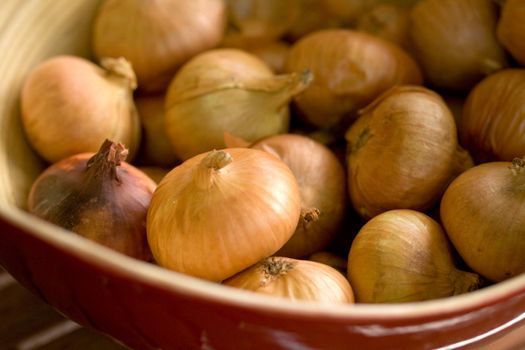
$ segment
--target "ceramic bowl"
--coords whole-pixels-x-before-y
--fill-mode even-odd
[[[513,330],[525,328],[525,274],[465,295],[426,302],[392,305],[318,305],[314,303],[296,303],[230,288],[169,271],[157,266],[131,259],[30,216],[24,210],[29,187],[44,165],[26,142],[20,122],[19,95],[22,82],[28,71],[41,61],[54,55],[65,53],[89,57],[89,42],[91,21],[98,4],[97,0],[1,0],[0,5],[0,156],[0,264],[21,283],[45,301],[76,322],[106,333],[134,349],[294,349],[396,349],[477,348],[493,342]]]

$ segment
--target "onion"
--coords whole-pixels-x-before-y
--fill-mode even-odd
[[[122,144],[106,140],[96,154],[84,153],[68,157],[48,167],[36,180],[32,185],[28,200],[28,211],[41,218],[122,253],[138,259],[149,260],[151,255],[146,238],[146,228],[145,224],[147,211],[156,184],[145,173],[125,162],[127,151]]]
[[[497,27],[497,37],[502,44],[521,65],[525,67],[525,2],[521,0],[506,0],[503,6]]]
[[[409,9],[399,5],[389,4],[381,4],[381,3],[374,6],[363,14],[358,20],[356,24],[356,29],[373,35],[392,42],[402,47],[406,48],[408,44]]]
[[[411,50],[423,69],[425,78],[434,88],[441,88],[456,91],[466,91],[487,75],[499,70],[507,65],[506,57],[503,49],[496,38],[497,6],[490,0],[420,0],[411,11],[409,32],[411,41]]]
[[[461,172],[473,165],[470,155],[459,146],[454,118],[444,101],[437,93],[423,87],[400,85],[387,91],[361,112],[361,116],[347,131],[346,138],[348,145],[347,161],[348,189],[353,206],[364,218],[370,218],[384,211],[404,208],[425,211],[438,202],[449,183]]]
[[[223,285],[244,289],[263,294],[287,298],[293,301],[303,300],[324,303],[353,303],[354,299],[352,288],[346,278],[337,270],[327,265],[312,261],[287,258],[274,256],[264,259],[258,263],[224,281]]]
[[[224,148],[223,132],[228,132],[251,142],[266,136],[287,132],[289,127],[289,104],[292,98],[303,90],[310,84],[312,77],[308,71],[298,74],[274,75],[270,68],[261,60],[255,56],[241,50],[222,48],[208,51],[195,57],[182,67],[169,86],[166,99],[166,130],[176,155],[183,160],[207,151]]]
[[[186,161],[169,172],[159,184],[153,196],[147,218],[148,240],[155,260],[163,267],[212,281],[220,281],[231,276],[273,254],[286,243],[295,230],[300,214],[300,197],[298,185],[292,172],[283,162],[268,153],[253,149],[232,148],[200,154]]]
[[[286,72],[300,72],[306,69],[312,70],[314,77],[314,81],[303,93],[297,96],[294,100],[300,112],[300,116],[309,123],[317,127],[329,127],[340,123],[347,124],[354,116],[355,112],[367,104],[384,91],[396,84],[404,83],[421,84],[422,80],[420,71],[414,60],[398,46],[368,34],[350,30],[326,30],[313,33],[303,38],[294,44],[289,53],[285,68]]]
[[[295,19],[300,15],[300,0],[227,0],[230,20],[242,35],[254,38],[277,39],[283,36],[290,28]]]
[[[94,20],[92,42],[93,50],[96,57],[118,57],[122,56],[131,61],[137,75],[140,91],[159,92],[163,91],[176,71],[182,64],[195,55],[218,45],[223,37],[227,18],[225,5],[223,0],[172,0],[154,1],[132,0],[103,0]]]
[[[491,281],[501,281],[525,272],[525,207],[525,161],[517,157],[513,162],[491,162],[479,165],[465,172],[453,181],[446,191],[441,202],[440,210],[442,222],[447,233],[460,255],[473,270]]]
[[[481,281],[477,274],[459,270],[455,266],[454,253],[445,233],[438,223],[425,214],[413,210],[399,209],[385,212],[373,218],[364,225],[352,243],[348,257],[348,278],[354,290],[357,302],[370,303],[392,303],[420,301],[441,298],[464,293],[477,289]]]
[[[164,108],[165,96],[161,94],[159,95],[140,95],[135,98],[135,104],[140,117],[142,128],[142,138],[137,161],[144,165],[163,167],[170,167],[178,163],[178,159],[174,151],[166,132],[165,123],[165,115]]]
[[[470,151],[477,162],[484,162],[492,160],[501,160],[510,161],[516,157],[521,157],[525,152],[525,115],[523,111],[525,107],[525,69],[506,69],[487,77],[471,90],[467,97],[459,126],[460,138],[463,145]]]
[[[84,152],[96,152],[107,137],[108,138],[129,146],[128,160],[133,160],[139,146],[141,134],[140,123],[134,103],[132,94],[136,86],[135,75],[129,63],[124,59],[105,58],[101,62],[101,67],[83,58],[63,55],[53,57],[37,65],[28,75],[22,88],[21,97],[22,123],[28,140],[37,153],[50,163],[54,163],[64,158]]]

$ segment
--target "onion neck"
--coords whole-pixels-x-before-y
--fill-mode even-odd
[[[274,83],[276,84],[273,90],[274,92],[273,103],[278,109],[288,105],[293,98],[308,88],[314,79],[313,73],[309,70],[305,70],[300,73],[294,73],[283,75],[279,75],[274,78]],[[270,84],[271,87],[274,84]]]
[[[121,180],[118,174],[117,169],[126,158],[128,154],[128,151],[123,144],[114,142],[106,139],[101,146],[98,152],[87,161],[86,168],[86,180],[85,184],[87,187],[96,188],[101,182],[109,180],[121,183]]]
[[[133,91],[137,88],[137,80],[136,75],[132,67],[131,63],[122,57],[117,58],[105,57],[100,60],[100,65],[105,69],[109,79],[116,81],[120,84],[125,86]]]
[[[194,180],[197,188],[205,190],[209,189],[213,185],[215,181],[215,175],[228,165],[233,161],[233,157],[227,152],[223,150],[214,150],[209,152],[200,162],[197,166],[194,175]]]
[[[519,176],[525,174],[525,157],[523,158],[514,158],[511,165],[510,164],[509,168],[514,176]]]

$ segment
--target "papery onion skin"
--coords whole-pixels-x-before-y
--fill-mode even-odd
[[[521,0],[506,0],[503,5],[497,28],[497,37],[504,47],[511,53],[512,57],[518,61],[521,66],[525,66],[525,3]]]
[[[164,110],[165,98],[164,94],[158,94],[154,95],[140,95],[135,97],[135,104],[141,121],[142,129],[142,137],[137,162],[144,165],[163,167],[171,167],[175,165],[179,162],[178,158],[173,150],[171,143],[166,133],[165,124],[165,114]]]
[[[347,186],[352,204],[356,210],[363,218],[368,219],[388,210],[404,208],[425,211],[438,202],[449,183],[460,173],[473,165],[470,155],[459,146],[454,118],[441,96],[429,89],[417,86],[399,85],[387,91],[361,112],[362,114],[346,133],[347,147],[347,170],[348,182]]]
[[[452,91],[467,91],[484,77],[508,65],[506,55],[495,34],[497,21],[497,5],[491,0],[421,0],[413,8],[410,15],[409,35],[410,39],[410,51],[417,60],[424,72],[425,80],[434,88],[446,89]]]
[[[139,146],[141,136],[140,121],[133,100],[132,93],[136,86],[135,76],[128,62],[123,59],[106,59],[102,62],[106,67],[102,68],[92,62],[80,57],[65,55],[59,55],[42,62],[31,71],[24,82],[21,93],[21,108],[24,130],[28,140],[37,153],[50,163],[54,163],[66,157],[85,152],[96,152],[107,138],[123,143],[129,148],[128,161],[133,160]]]
[[[497,160],[510,161],[514,158],[523,156],[525,152],[525,115],[523,111],[525,107],[525,69],[506,69],[488,76],[472,89],[468,95],[464,106],[459,129],[461,143],[468,149],[478,163]]]
[[[368,303],[395,303],[421,301],[447,297],[472,291],[479,287],[480,279],[476,274],[459,270],[455,266],[453,251],[445,233],[439,224],[428,216],[420,212],[406,209],[398,209],[385,212],[368,221],[361,229],[352,243],[348,257],[348,278],[353,288],[357,302]]]
[[[329,148],[305,136],[290,134],[284,134],[265,138],[254,143],[250,148],[262,150],[276,156],[289,166],[297,180],[301,195],[301,216],[294,234],[289,241],[275,254],[292,258],[305,258],[316,251],[326,248],[341,228],[346,208],[346,178],[343,166]]]
[[[450,184],[442,199],[440,207],[441,220],[448,235],[460,255],[473,270],[488,279],[495,282],[502,281],[525,272],[525,208],[523,204],[525,200],[525,175],[523,159],[516,159],[517,165],[513,166],[511,162],[490,162],[479,165],[463,173]]]
[[[289,104],[292,98],[309,86],[312,78],[311,73],[305,72],[298,74],[275,75],[268,66],[256,56],[238,49],[222,48],[208,51],[195,57],[182,67],[174,78],[168,89],[166,99],[166,130],[175,152],[180,159],[184,160],[201,153],[225,147],[223,136],[226,131],[251,142],[261,138],[288,131],[290,119]]]
[[[41,218],[126,255],[143,260],[149,260],[151,256],[146,237],[146,216],[152,195],[156,185],[147,175],[132,165],[124,161],[126,152],[123,145],[106,140],[97,153],[83,153],[65,158],[44,170],[32,185],[28,200],[28,211]]]
[[[101,5],[94,20],[93,28],[92,43],[94,54],[98,57],[126,57],[132,64],[137,74],[139,85],[139,90],[150,92],[160,92],[164,90],[178,68],[185,62],[196,54],[215,47],[219,44],[224,34],[227,19],[226,6],[223,0],[172,0],[154,1],[132,0],[105,0]]]
[[[168,173],[159,184],[152,198],[147,220],[148,240],[156,261],[163,267],[212,281],[221,281],[273,254],[289,239],[295,230],[300,215],[300,195],[296,179],[288,167],[277,158],[263,151],[239,148],[230,148],[204,153],[187,160]],[[220,166],[208,168],[210,158]]]
[[[305,69],[311,70],[314,76],[314,81],[304,92],[296,97],[294,101],[300,112],[300,116],[309,123],[317,127],[328,127],[351,120],[355,117],[355,113],[383,92],[396,84],[422,84],[422,74],[416,62],[402,49],[396,45],[366,33],[343,29],[318,31],[305,36],[291,47],[285,67],[286,72],[299,72]]]
[[[354,297],[352,289],[346,278],[337,270],[325,264],[312,261],[295,259],[277,256],[272,256],[261,261],[224,281],[223,285],[249,290],[254,292],[272,296],[288,298],[292,301],[313,301],[323,303],[354,303]]]
[[[257,40],[264,39],[279,39],[288,31],[294,22],[300,16],[300,0],[226,0],[228,7],[228,11],[231,22],[239,31],[243,35]]]
[[[400,5],[379,3],[364,13],[358,20],[356,24],[356,29],[390,41],[404,48],[408,46],[409,9],[406,8]]]

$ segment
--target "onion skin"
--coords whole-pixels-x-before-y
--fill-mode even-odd
[[[459,126],[460,142],[468,149],[478,163],[497,160],[510,161],[516,157],[521,157],[525,152],[525,130],[523,126],[525,122],[523,111],[525,107],[525,69],[506,69],[489,76],[474,87],[467,96]]]
[[[128,161],[132,161],[139,147],[141,135],[140,122],[134,103],[132,93],[136,86],[135,76],[128,62],[123,59],[105,59],[101,63],[106,67],[102,68],[88,60],[79,57],[63,55],[53,57],[37,65],[28,75],[22,88],[21,97],[22,123],[28,140],[37,153],[50,163],[54,163],[66,157],[85,152],[96,152],[106,138],[125,144],[129,149]]]
[[[497,39],[495,33],[497,21],[497,5],[491,0],[421,0],[413,8],[410,15],[409,33],[411,52],[420,64],[424,72],[425,80],[434,88],[446,89],[452,91],[467,91],[484,77],[508,65],[505,53]]]
[[[282,256],[293,258],[305,258],[317,251],[326,248],[341,228],[346,208],[346,178],[343,166],[329,148],[305,136],[290,134],[284,134],[265,138],[254,143],[251,148],[265,151],[277,157],[289,166],[298,183],[301,196],[301,215],[294,234],[276,254]]]
[[[293,301],[313,301],[321,303],[354,303],[354,297],[352,289],[346,278],[337,270],[325,264],[312,261],[292,259],[285,257],[274,256],[266,259],[224,281],[223,285],[244,289],[263,294],[287,298]]]
[[[304,92],[296,97],[294,101],[300,112],[300,116],[306,121],[316,127],[329,127],[341,123],[346,124],[355,117],[355,113],[383,92],[396,84],[422,84],[422,74],[416,63],[406,52],[396,45],[366,33],[350,30],[340,29],[318,31],[305,36],[291,47],[285,66],[285,72],[299,72],[307,69],[311,70],[314,76],[314,81]]]
[[[224,150],[208,152],[189,159],[169,172],[159,184],[153,196],[148,213],[147,223],[148,241],[156,261],[165,268],[213,281],[221,281],[273,254],[289,239],[295,230],[300,214],[300,197],[298,185],[292,172],[283,162],[268,153],[257,150],[238,148],[229,148]]]
[[[144,165],[163,167],[171,167],[177,164],[179,161],[173,149],[170,141],[167,135],[165,127],[165,114],[164,110],[165,96],[162,94],[158,95],[142,95],[135,97],[135,104],[140,117],[142,128],[142,138],[137,161]]]
[[[373,35],[392,42],[404,48],[408,46],[409,9],[399,5],[379,3],[363,14],[358,20],[356,24],[356,29]]]
[[[164,90],[178,68],[189,59],[199,53],[217,46],[220,42],[224,34],[227,18],[225,2],[221,0],[172,0],[154,1],[132,0],[105,0],[101,5],[94,20],[92,42],[93,51],[96,57],[125,57],[132,63],[138,78],[139,90],[151,93],[157,93]]]
[[[122,145],[106,140],[96,154],[84,153],[68,157],[48,167],[36,180],[32,185],[28,200],[28,211],[41,218],[129,256],[143,260],[149,260],[151,256],[146,237],[146,215],[156,183],[140,170],[125,162],[126,151]]]
[[[520,0],[506,0],[502,8],[501,14],[498,22],[497,31],[497,37],[504,47],[510,52],[512,56],[521,66],[525,66],[525,3]]]
[[[308,87],[312,79],[311,73],[275,75],[268,66],[256,56],[238,49],[222,48],[208,51],[195,57],[182,67],[172,81],[167,92],[166,101],[166,130],[176,155],[183,160],[204,152],[225,147],[223,135],[227,132],[252,142],[261,138],[288,131],[290,119],[289,104],[293,97]]]
[[[490,162],[479,165],[462,174],[452,182],[445,193],[441,202],[440,209],[441,220],[448,235],[460,255],[473,270],[489,280],[496,282],[502,281],[525,272],[525,234],[523,228],[525,224],[525,174],[523,160],[517,158],[514,165],[510,162]]]
[[[452,248],[444,231],[438,223],[425,214],[413,210],[399,209],[383,213],[368,221],[361,229],[352,243],[348,257],[348,278],[353,288],[357,302],[368,303],[393,303],[421,301],[447,297],[468,292],[477,289],[480,283],[479,275],[456,269]]]
[[[361,116],[346,132],[347,148],[347,170],[348,182],[347,186],[352,204],[356,210],[363,218],[368,219],[388,210],[404,208],[425,211],[438,202],[449,183],[460,173],[474,164],[471,157],[458,143],[455,120],[442,98],[436,93],[426,88],[415,86],[399,85],[387,91],[361,112]]]

